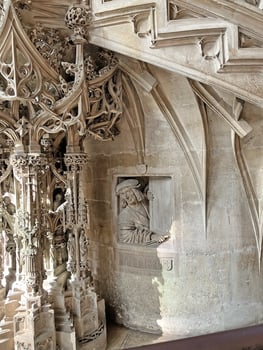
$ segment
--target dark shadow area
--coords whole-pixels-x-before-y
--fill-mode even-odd
[[[188,350],[192,349],[207,350],[263,350],[263,325],[257,325],[259,326],[254,326],[216,333],[177,340],[155,344],[148,345],[137,347],[130,348],[130,349],[155,350]]]

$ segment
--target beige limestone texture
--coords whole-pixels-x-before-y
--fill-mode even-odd
[[[209,137],[206,149],[202,132],[202,124],[200,112],[195,98],[186,79],[151,66],[151,71],[165,91],[165,97],[173,107],[190,141],[188,151],[194,153],[199,161],[200,168],[206,150],[207,186],[206,190],[207,222],[204,223],[203,201],[200,197],[192,173],[186,160],[186,156],[165,117],[159,109],[151,93],[146,93],[141,87],[136,86],[144,109],[145,143],[145,161],[147,168],[146,176],[171,176],[174,191],[162,195],[171,197],[175,203],[171,230],[172,238],[157,249],[120,245],[117,241],[117,213],[115,189],[117,176],[140,176],[136,167],[136,150],[131,137],[131,133],[124,117],[120,125],[122,133],[116,140],[105,147],[91,140],[86,142],[86,149],[92,160],[92,181],[94,189],[89,198],[93,212],[93,232],[91,250],[96,272],[95,276],[97,284],[108,306],[108,315],[120,323],[135,329],[186,336],[230,329],[262,322],[262,312],[261,293],[263,286],[261,273],[258,264],[256,244],[249,212],[248,202],[233,150],[231,128],[209,109],[207,114]],[[261,166],[257,148],[263,148],[258,137],[251,135],[244,140],[245,153],[256,177],[260,176]],[[249,106],[245,105],[244,118],[261,126],[262,109],[256,107],[254,120],[249,111]],[[149,267],[149,254],[160,262]],[[256,187],[260,191],[260,180],[255,179]],[[126,250],[126,258],[119,258],[120,254],[123,256]],[[159,212],[160,216],[165,216],[165,212]],[[253,142],[260,143],[256,147]],[[226,94],[230,101],[231,96]]]

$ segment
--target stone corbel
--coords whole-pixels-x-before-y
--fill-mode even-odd
[[[219,5],[217,1],[213,0],[204,8],[202,0],[191,1],[187,0],[171,0],[172,4],[194,13],[209,17],[214,17],[215,26],[221,18],[229,21],[222,28],[222,35],[225,31],[224,39],[222,42],[220,52],[219,50],[221,64],[219,68],[218,72],[223,73],[236,73],[256,71],[261,70],[263,59],[263,49],[258,47],[259,42],[263,43],[262,20],[262,16],[258,9],[250,7],[244,3],[239,3],[233,0],[221,0]],[[240,36],[244,34],[252,38],[256,43],[256,49],[253,49],[253,55],[251,49],[247,50],[239,47]],[[262,4],[262,1],[256,1],[255,7],[261,8]],[[179,18],[176,17],[174,22],[180,23]],[[203,24],[209,19],[207,18],[203,18]],[[234,12],[236,16],[232,16]]]
[[[104,11],[95,13],[93,25],[95,29],[101,27],[117,25],[125,23],[132,23],[134,32],[136,34],[140,37],[144,37],[154,32],[155,24],[155,10],[156,4],[152,2],[147,4],[132,6],[124,7],[113,10]]]
[[[245,0],[247,3],[255,6],[260,9],[263,9],[263,1],[261,0]]]
[[[175,0],[168,0],[167,6],[168,14],[167,19],[168,17],[168,21],[179,20],[177,19],[188,18],[198,18],[203,17],[205,16],[197,12],[180,6],[179,2]]]
[[[220,65],[221,62],[219,57],[221,49],[220,37],[214,37],[216,38],[211,37],[211,38],[208,39],[208,38],[201,39],[200,43],[202,50],[202,56],[207,60],[218,60]]]

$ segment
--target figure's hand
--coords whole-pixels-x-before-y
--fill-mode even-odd
[[[158,243],[163,243],[164,241],[168,240],[170,236],[168,235],[161,235],[158,240]]]
[[[151,241],[153,242],[160,243],[158,244],[162,243],[170,238],[170,235],[168,235],[153,233],[151,237]]]

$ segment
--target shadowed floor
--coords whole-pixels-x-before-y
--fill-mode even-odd
[[[173,337],[157,335],[158,334],[152,334],[131,330],[124,327],[112,324],[107,325],[108,343],[107,350],[115,350],[126,349],[134,347],[162,342],[172,340],[174,340],[174,335]]]
[[[175,336],[169,336],[150,334],[132,330],[130,330],[120,326],[110,324],[108,327],[108,345],[107,350],[117,350],[135,348],[146,350],[193,350],[191,349],[204,350],[263,350],[263,325],[258,325],[232,330],[186,338],[176,339]]]

